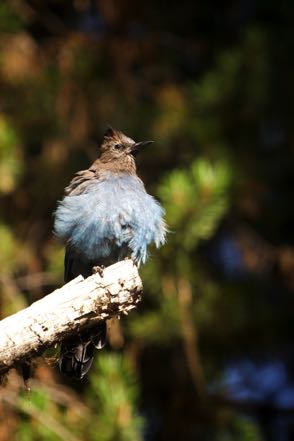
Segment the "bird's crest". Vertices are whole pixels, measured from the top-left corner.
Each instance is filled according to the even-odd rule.
[[[117,135],[117,131],[114,129],[109,125],[107,129],[104,134],[104,138],[113,138]]]
[[[120,131],[113,128],[109,125],[105,133],[103,139],[102,148],[103,150],[103,144],[107,144],[106,145],[110,142],[116,142],[126,144],[131,144],[135,142],[135,141],[130,138]]]

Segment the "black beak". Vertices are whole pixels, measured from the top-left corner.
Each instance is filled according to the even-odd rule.
[[[134,154],[138,152],[141,148],[142,147],[146,146],[154,142],[155,141],[141,141],[143,142],[138,142],[134,144],[133,143],[132,149],[132,153]]]

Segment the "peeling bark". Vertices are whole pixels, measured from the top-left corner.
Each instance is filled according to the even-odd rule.
[[[137,268],[131,260],[124,260],[105,269],[102,274],[97,273],[85,279],[81,275],[64,286],[15,314],[3,319],[0,323],[0,374],[4,373],[23,360],[39,355],[47,348],[56,343],[95,324],[102,319],[106,319],[123,314],[127,315],[130,310],[134,308],[141,299],[142,289],[142,284]]]

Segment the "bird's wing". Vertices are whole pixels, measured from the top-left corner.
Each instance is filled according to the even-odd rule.
[[[85,190],[90,180],[94,179],[96,177],[97,179],[97,173],[95,173],[95,170],[91,169],[86,169],[88,170],[83,170],[76,173],[74,177],[71,181],[69,185],[65,188],[65,194],[68,195],[77,195],[82,194]]]
[[[82,259],[80,255],[75,252],[70,245],[66,246],[64,261],[64,279],[65,283],[67,283],[81,274],[85,278],[89,277],[92,273],[92,267],[94,266],[90,261],[88,262]]]

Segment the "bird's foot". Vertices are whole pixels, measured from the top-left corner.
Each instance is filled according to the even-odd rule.
[[[92,274],[97,274],[97,273],[101,276],[99,277],[103,277],[104,273],[104,269],[105,269],[104,265],[100,265],[102,266],[94,266],[92,269]]]

